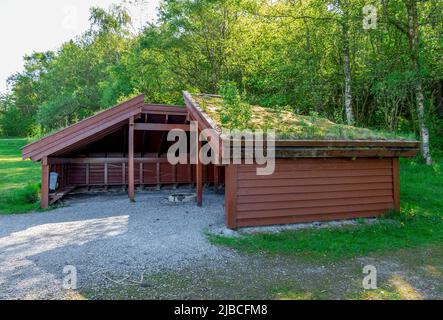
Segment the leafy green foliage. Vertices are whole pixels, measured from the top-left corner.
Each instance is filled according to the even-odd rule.
[[[240,129],[247,128],[252,116],[252,111],[250,105],[242,102],[237,88],[235,83],[227,83],[220,86],[220,93],[222,97],[223,101],[223,108],[220,115],[220,119],[222,124],[226,127],[230,129]]]
[[[313,112],[338,124],[344,123],[344,68],[343,53],[349,48],[353,113],[358,127],[409,133],[418,136],[419,130],[414,85],[418,79],[422,81],[432,148],[442,149],[441,140],[443,112],[442,83],[443,75],[441,42],[442,24],[442,2],[435,0],[417,2],[420,40],[418,70],[411,65],[411,49],[406,30],[408,19],[406,4],[410,0],[396,0],[372,3],[377,9],[379,19],[375,29],[363,30],[362,7],[368,4],[365,0],[334,1],[327,5],[323,0],[266,2],[261,0],[172,0],[161,2],[158,24],[147,24],[139,34],[130,34],[130,19],[124,8],[116,6],[106,10],[95,8],[91,10],[91,28],[81,36],[65,43],[56,52],[36,52],[24,57],[24,72],[13,75],[10,79],[11,92],[8,96],[8,109],[2,108],[0,123],[2,134],[24,136],[42,132],[49,132],[77,121],[136,93],[144,93],[148,102],[182,104],[181,91],[215,93],[225,84],[236,83],[238,92],[245,101],[274,109],[277,113],[287,110],[309,117]],[[228,105],[223,121],[243,125],[248,118],[248,110],[233,100]],[[306,137],[319,135],[318,129],[306,123]],[[352,133],[336,127],[337,135],[352,137]],[[18,114],[22,117],[20,128],[13,125]]]

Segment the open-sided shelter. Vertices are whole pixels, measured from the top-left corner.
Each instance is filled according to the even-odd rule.
[[[213,184],[216,188],[224,184],[226,226],[230,228],[238,227],[379,216],[388,210],[400,210],[398,160],[401,156],[410,157],[418,153],[419,142],[394,139],[358,138],[336,139],[311,139],[296,137],[296,131],[290,130],[283,136],[277,136],[275,143],[276,166],[273,175],[256,175],[257,164],[204,165],[200,162],[193,164],[169,164],[165,154],[172,143],[166,139],[169,130],[174,129],[190,130],[190,120],[197,121],[199,130],[210,128],[215,130],[219,144],[223,144],[222,125],[217,116],[218,107],[223,107],[220,99],[211,95],[193,95],[184,91],[185,106],[172,106],[145,103],[143,94],[23,147],[22,158],[42,162],[42,176],[41,205],[43,209],[77,186],[119,186],[127,187],[129,199],[134,200],[136,186],[171,184],[196,184],[197,206],[202,204],[203,184]],[[55,192],[50,193],[49,178],[51,172],[58,174],[58,183]],[[289,114],[287,119],[275,119],[274,124],[283,122],[290,126],[292,119]],[[272,118],[256,118],[258,122],[273,122]],[[198,152],[202,145],[198,140],[196,147]]]

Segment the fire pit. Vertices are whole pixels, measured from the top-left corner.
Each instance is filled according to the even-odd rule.
[[[196,198],[196,194],[194,193],[176,193],[178,194],[173,194],[168,197],[169,202],[176,203],[182,203],[194,201]]]

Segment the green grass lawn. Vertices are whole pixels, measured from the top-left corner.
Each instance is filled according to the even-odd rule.
[[[17,213],[21,213],[29,211],[38,207],[38,184],[40,180],[40,165],[29,160],[23,161],[21,157],[21,152],[20,148],[28,142],[27,139],[19,138],[10,138],[6,139],[0,139],[0,214]]]
[[[372,253],[381,253],[402,248],[408,248],[435,243],[443,243],[443,175],[441,171],[443,159],[435,159],[434,166],[426,166],[414,159],[401,159],[400,168],[401,212],[391,214],[374,224],[367,224],[363,222],[356,226],[323,229],[288,231],[277,233],[244,235],[237,238],[222,236],[209,236],[211,243],[232,247],[246,253],[259,253],[280,254],[305,258],[311,260],[321,259],[328,260],[334,260],[366,255]]]

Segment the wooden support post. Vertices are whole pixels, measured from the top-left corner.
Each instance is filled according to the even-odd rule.
[[[65,187],[65,180],[64,182],[65,176],[65,166],[66,165],[62,164],[60,166],[60,171],[59,184],[59,188],[61,189]]]
[[[122,180],[123,190],[127,189],[126,188],[126,163],[122,163]]]
[[[143,169],[143,162],[140,162],[139,173],[140,186],[140,190],[143,190],[144,188],[144,183],[143,178],[144,174]],[[143,158],[144,156],[146,132],[147,131],[143,131],[142,133],[142,137],[141,148],[140,157]],[[148,114],[144,114],[142,115],[143,119],[143,123],[147,123],[148,119]]]
[[[144,153],[145,139],[146,135],[146,131],[143,131],[142,134],[141,152],[141,156],[142,158]],[[147,123],[148,115],[146,114],[144,114],[144,123]]]
[[[394,157],[393,159],[392,157],[392,172],[393,186],[393,190],[394,210],[396,211],[400,211],[400,202],[399,181],[399,164],[398,166],[399,159]]]
[[[90,186],[89,185],[90,181],[89,177],[90,169],[89,171],[90,167],[89,169],[89,163],[87,163],[86,166],[86,176],[85,181],[86,179],[86,185]]]
[[[167,136],[167,132],[165,132],[167,131],[163,132],[160,142],[159,148],[158,151],[157,157],[160,157],[162,153],[162,149],[165,142],[165,140]],[[167,124],[169,119],[168,115],[165,115],[165,122],[163,123]]]
[[[108,164],[106,161],[104,164],[104,183],[106,187],[108,184]]]
[[[134,201],[135,197],[134,173],[134,117],[132,116],[129,120],[128,142],[128,196],[130,200],[130,201]]]
[[[157,186],[157,190],[160,190],[160,164],[158,161],[156,164],[156,176]]]
[[[197,204],[198,206],[202,206],[202,187],[203,189],[202,182],[202,173],[203,175],[202,168],[202,164],[200,160],[200,159],[201,142],[199,138],[200,132],[199,128],[197,131],[196,152],[196,182],[196,190]]]
[[[47,159],[47,157],[44,157],[41,161],[42,168],[41,169],[41,202],[40,204],[42,209],[44,209],[48,208],[49,204],[49,165]]]
[[[172,173],[173,187],[174,191],[177,187],[177,165],[172,165]]]
[[[71,166],[68,164],[66,164],[66,185],[70,185],[70,176]]]
[[[219,187],[219,167],[215,165],[214,166],[214,191],[217,192]]]
[[[143,189],[144,188],[143,181],[143,162],[140,162],[139,165],[139,177],[140,189]]]

